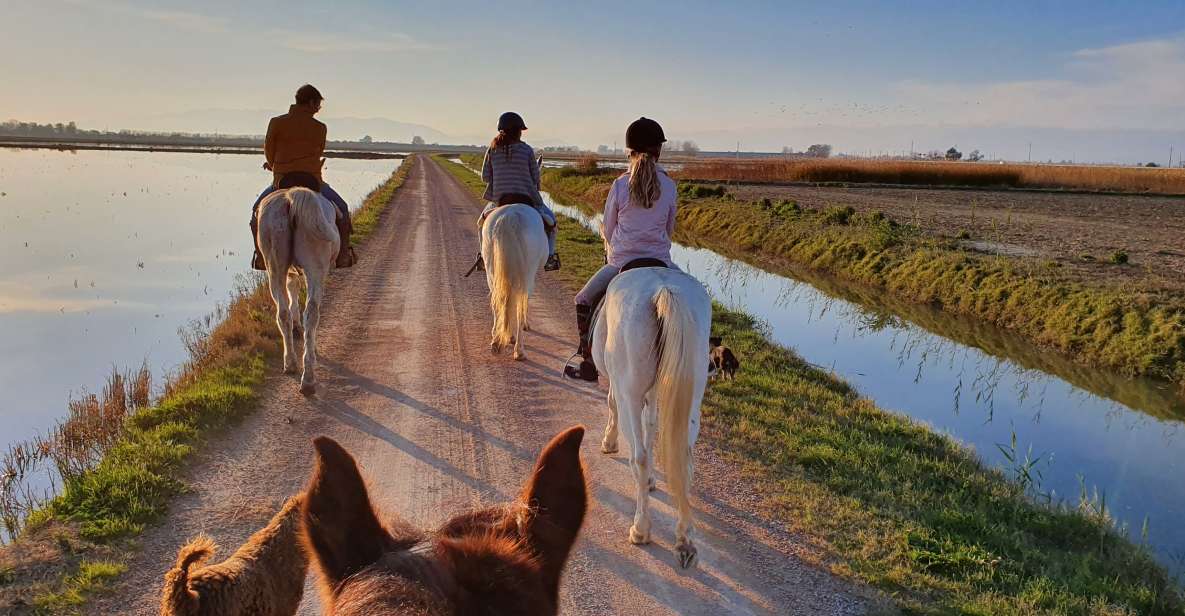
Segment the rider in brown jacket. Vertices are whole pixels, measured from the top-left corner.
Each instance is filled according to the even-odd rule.
[[[312,117],[320,110],[323,97],[314,86],[306,84],[297,90],[294,104],[289,107],[289,113],[272,118],[269,124],[264,147],[266,161],[263,168],[273,171],[274,182],[262,192],[253,207],[251,222],[252,233],[256,241],[253,268],[263,270],[265,266],[258,248],[257,229],[257,210],[262,199],[275,190],[295,186],[313,185],[318,187],[322,195],[336,205],[342,214],[336,219],[342,246],[336,261],[336,267],[351,267],[356,260],[350,241],[351,226],[348,205],[321,177],[327,133],[326,125]]]

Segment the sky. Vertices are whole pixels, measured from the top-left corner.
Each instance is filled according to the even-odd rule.
[[[418,130],[446,142],[488,143],[499,113],[512,108],[525,116],[531,143],[594,146],[622,141],[625,125],[642,114],[660,120],[670,139],[694,139],[703,149],[779,151],[825,141],[840,151],[867,154],[959,147],[1009,159],[1039,159],[1167,163],[1170,146],[1185,150],[1185,0],[1158,2],[712,2],[524,2],[270,1],[147,2],[143,0],[0,0],[0,119],[73,122],[92,128],[262,133],[267,116],[284,111],[296,86],[311,81],[327,96],[323,113],[332,138],[356,138],[370,128],[377,138],[406,140]]]

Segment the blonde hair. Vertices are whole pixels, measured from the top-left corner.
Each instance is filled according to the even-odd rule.
[[[651,208],[661,196],[661,186],[658,176],[657,160],[659,155],[657,148],[641,150],[631,150],[629,154],[629,193],[632,204],[645,208]]]

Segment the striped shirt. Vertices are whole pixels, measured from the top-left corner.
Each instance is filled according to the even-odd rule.
[[[538,164],[533,149],[526,143],[519,142],[496,150],[487,150],[482,169],[482,178],[487,184],[483,198],[496,203],[502,195],[514,193],[523,194],[535,200],[534,205],[545,205],[539,191],[540,177]]]

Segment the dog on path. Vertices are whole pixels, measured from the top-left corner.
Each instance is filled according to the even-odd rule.
[[[722,344],[722,337],[716,336],[709,338],[710,352],[710,364],[713,378],[718,378],[723,377],[729,380],[735,379],[735,374],[740,364],[738,359],[732,350]]]
[[[288,500],[267,526],[258,531],[230,557],[221,563],[193,569],[212,554],[217,546],[210,538],[200,535],[179,550],[176,565],[166,574],[161,606],[161,616],[228,616],[246,614],[257,616],[291,616],[295,614],[302,597],[308,562],[300,540],[302,494]]]

